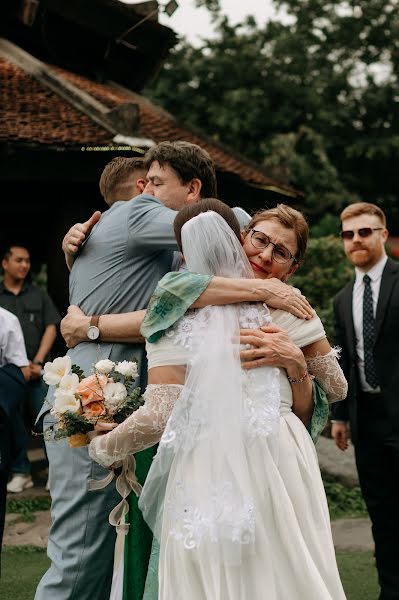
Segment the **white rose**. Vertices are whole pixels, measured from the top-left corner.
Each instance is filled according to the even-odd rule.
[[[68,374],[63,377],[60,382],[55,394],[58,392],[69,393],[75,394],[77,388],[79,384],[79,378],[77,374],[73,373],[72,374]]]
[[[95,370],[100,373],[105,375],[109,374],[114,367],[115,367],[115,363],[112,361],[108,359],[98,361],[95,365]]]
[[[49,385],[55,385],[59,384],[62,378],[66,375],[70,373],[71,368],[72,364],[71,360],[69,356],[65,356],[56,358],[53,362],[47,362],[44,366],[44,373],[43,378],[45,382]]]
[[[53,407],[50,412],[54,415],[61,415],[67,411],[78,413],[81,407],[80,401],[76,397],[73,393],[67,390],[63,390],[62,388],[58,388],[55,392],[55,399]]]
[[[138,376],[138,374],[137,363],[132,361],[123,361],[118,363],[115,367],[115,371],[120,373],[124,376],[126,377],[130,377],[134,378]]]
[[[103,390],[104,396],[104,401],[105,405],[109,408],[111,413],[118,408],[121,403],[126,399],[127,395],[127,391],[124,385],[118,382],[119,383],[110,383],[106,384]]]

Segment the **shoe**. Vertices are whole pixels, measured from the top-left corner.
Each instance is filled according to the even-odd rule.
[[[19,493],[26,489],[32,488],[34,485],[31,475],[18,474],[14,474],[12,478],[7,485],[7,492],[14,493]]]

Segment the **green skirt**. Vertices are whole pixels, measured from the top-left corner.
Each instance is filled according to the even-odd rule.
[[[129,510],[126,521],[130,523],[129,530],[125,540],[124,573],[124,585],[123,600],[142,600],[144,591],[152,545],[152,533],[144,521],[141,512],[138,507],[138,499],[133,492],[128,498],[129,504]],[[157,447],[152,447],[135,455],[136,463],[136,473],[138,481],[143,485],[147,474],[152,462],[153,457],[156,453]]]

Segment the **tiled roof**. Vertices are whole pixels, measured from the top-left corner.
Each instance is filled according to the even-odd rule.
[[[2,104],[0,110],[0,141],[34,143],[43,145],[73,147],[84,145],[112,145],[112,135],[62,98],[39,83],[34,78],[12,63],[0,57],[0,87],[2,91]],[[140,95],[119,86],[97,83],[86,78],[56,67],[51,67],[60,75],[110,108],[129,102],[139,105],[140,121],[139,131],[134,134],[140,137],[153,139],[156,143],[163,141],[184,140],[198,144],[210,153],[218,170],[234,173],[243,179],[256,185],[280,189],[295,195],[295,191],[287,186],[269,178],[262,168],[240,156],[187,126],[180,123],[169,113]]]

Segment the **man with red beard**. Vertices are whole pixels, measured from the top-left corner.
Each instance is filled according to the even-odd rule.
[[[349,385],[347,399],[332,405],[332,436],[340,449],[345,451],[348,446],[349,422],[361,488],[370,515],[375,546],[376,561],[381,589],[380,600],[393,600],[399,598],[399,557],[397,547],[399,536],[399,371],[399,265],[387,257],[384,245],[388,236],[385,214],[378,206],[368,203],[355,203],[346,207],[341,214],[342,232],[345,253],[355,268],[355,278],[338,293],[334,300],[334,311],[337,343],[342,347],[341,365]]]

